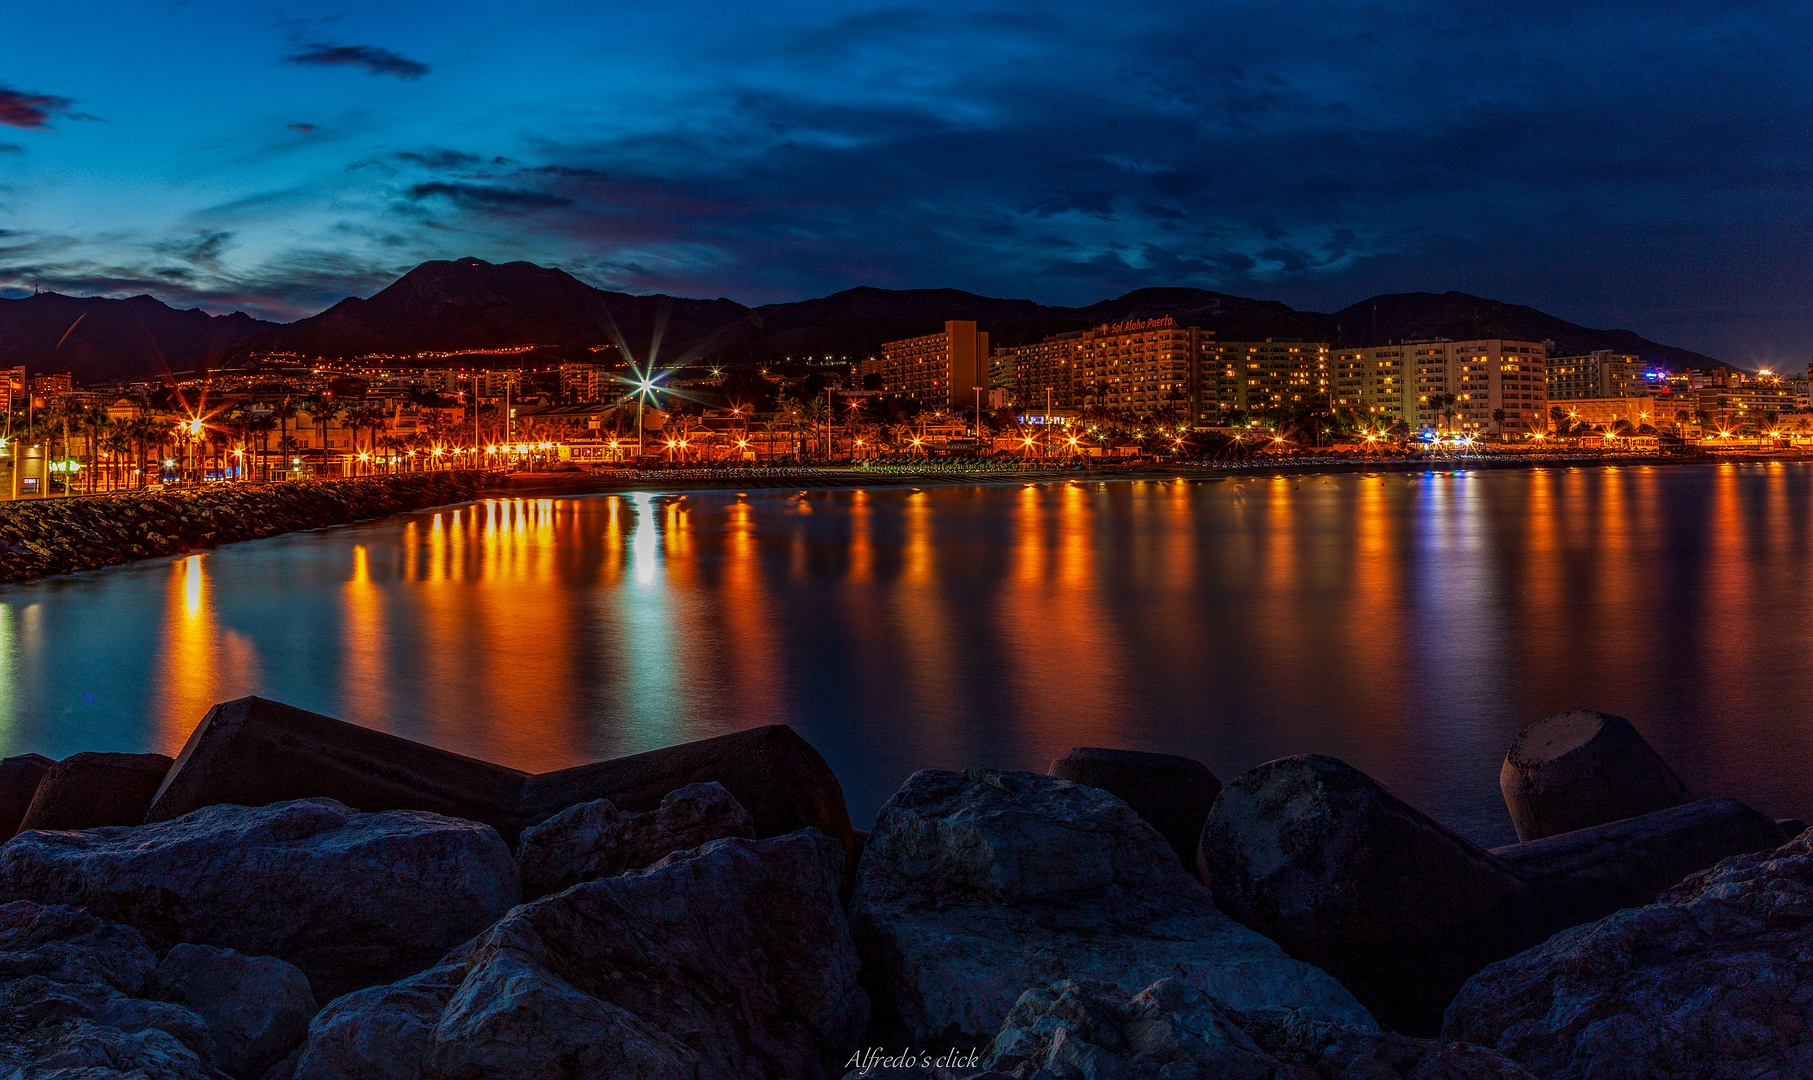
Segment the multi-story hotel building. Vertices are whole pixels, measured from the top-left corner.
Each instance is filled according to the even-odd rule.
[[[907,397],[926,407],[975,407],[979,390],[986,395],[989,365],[988,333],[979,331],[974,321],[947,321],[943,332],[884,344],[878,368],[882,391]]]
[[[1052,336],[1040,342],[1011,348],[1017,401],[1025,408],[1042,408],[1048,400],[1054,409],[1093,406],[1118,412],[1147,415],[1169,410],[1200,416],[1203,389],[1200,369],[1211,335],[1197,327],[1182,327],[1169,316],[1104,325],[1088,330]]]
[[[1596,350],[1587,355],[1548,357],[1546,370],[1547,396],[1551,400],[1606,399],[1627,397],[1648,391],[1643,378],[1643,366],[1636,356],[1612,353],[1608,350]]]
[[[1264,341],[1212,343],[1213,411],[1223,418],[1236,411],[1252,415],[1268,411],[1320,406],[1331,395],[1332,377],[1329,346],[1325,343],[1283,339],[1268,339]]]
[[[1411,426],[1514,435],[1546,429],[1548,388],[1544,344],[1489,339],[1459,342],[1442,340],[1410,341],[1379,347],[1339,350],[1334,354],[1331,407],[1352,409],[1363,419],[1386,424],[1399,417]],[[1492,418],[1499,408],[1505,410],[1502,428]]]

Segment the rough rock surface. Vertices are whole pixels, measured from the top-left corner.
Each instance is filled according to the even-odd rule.
[[[1623,908],[1649,904],[1664,890],[1726,858],[1776,848],[1789,838],[1778,823],[1734,798],[1704,800],[1600,826],[1493,849],[1492,854],[1535,889],[1541,903],[1543,924],[1551,932],[1597,919]]]
[[[74,830],[140,824],[173,760],[161,754],[79,753],[53,765],[38,782],[32,801],[19,823],[19,830]]]
[[[1537,947],[1487,968],[1468,982],[1449,1008],[1443,1035],[1493,1047],[1548,1080],[1716,1080],[1813,1076],[1813,831],[1773,851],[1734,858],[1684,881],[1649,906],[1625,910],[1554,936]]]
[[[1528,1072],[1492,1051],[1467,1044],[1426,1040],[1306,1019],[1288,1009],[1236,1013],[1177,979],[1167,978],[1132,995],[1097,981],[1071,980],[1027,991],[1016,1003],[980,1065],[1008,1076],[1040,1080],[1076,1080],[1112,1077],[1118,1080],[1468,1080],[1532,1080]]]
[[[1069,750],[1051,764],[1048,771],[1053,776],[1105,790],[1121,799],[1165,837],[1185,867],[1194,871],[1198,837],[1212,805],[1223,784],[1202,762],[1176,755],[1080,746]]]
[[[673,852],[690,849],[713,840],[732,837],[753,838],[753,820],[723,785],[712,782],[689,785],[667,795],[656,812],[622,813],[606,799],[579,804],[522,833],[517,850],[524,899],[535,899],[578,883],[646,867]]]
[[[57,762],[40,754],[26,754],[0,760],[0,843],[15,834],[29,807],[42,777]]]
[[[0,1075],[85,1080],[124,1077],[147,1080],[213,1080],[220,1075],[209,1067],[209,1040],[202,1018],[178,1005],[141,999],[156,970],[156,958],[139,933],[71,907],[17,902],[0,905]]]
[[[1692,793],[1625,718],[1590,711],[1579,710],[1550,717],[1524,730],[1514,741],[1501,768],[1500,787],[1519,840],[1525,842],[1661,810],[1694,801]]]
[[[1341,985],[1220,913],[1206,889],[1179,866],[1162,837],[1121,801],[1101,790],[1033,773],[972,770],[962,774],[929,770],[915,774],[882,808],[865,850],[849,912],[883,1039],[921,1045],[980,1045],[992,1038],[1022,991],[1066,978],[1093,978],[1132,993],[1170,975],[1237,1008],[1296,1007],[1317,1018],[1370,1027],[1373,1021]]]
[[[519,899],[515,864],[495,830],[476,823],[405,811],[363,815],[329,799],[310,799],[258,808],[215,806],[157,825],[21,835],[0,848],[0,899],[79,905],[100,917],[132,925],[158,945],[192,942],[286,960],[305,971],[318,1001],[423,970],[446,951],[491,924]]]
[[[543,821],[568,807],[604,797],[624,812],[654,811],[667,794],[691,783],[720,782],[752,816],[756,837],[782,836],[803,828],[814,828],[838,841],[845,853],[847,866],[854,867],[854,839],[841,784],[821,755],[795,731],[784,725],[771,725],[534,776],[524,782],[521,811],[525,825]]]
[[[842,846],[812,830],[777,838],[721,840],[671,857],[644,871],[591,881],[517,908],[440,966],[395,986],[370,988],[332,1003],[317,1016],[291,1074],[296,1080],[552,1080],[572,1076],[636,1078],[812,1078],[836,1076],[862,1039],[869,1008],[856,979],[857,957],[837,902]]]
[[[157,966],[157,997],[193,1010],[205,1022],[217,1067],[239,1080],[256,1080],[301,1043],[317,1007],[305,973],[276,957],[254,957],[201,945],[181,943],[170,949]]]
[[[1201,836],[1198,865],[1224,911],[1283,945],[1290,954],[1334,974],[1387,1028],[1414,1035],[1433,1034],[1440,1026],[1443,1009],[1467,976],[1537,940],[1534,893],[1497,859],[1399,800],[1365,774],[1331,757],[1303,756],[1266,763],[1232,780],[1219,797]]]
[[[0,504],[0,581],[17,582],[48,575],[68,573],[294,531],[354,522],[473,498],[489,478],[478,472],[454,471],[327,481],[296,481],[261,485],[214,484],[183,491],[117,495],[104,499],[19,500]]]

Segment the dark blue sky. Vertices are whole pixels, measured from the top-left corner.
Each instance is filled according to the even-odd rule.
[[[1189,284],[1331,310],[1377,292],[1459,289],[1537,306],[1588,325],[1619,325],[1744,364],[1803,365],[1813,348],[1813,68],[1813,4],[1725,2],[1272,3],[883,5],[855,3],[393,4],[353,6],[99,3],[12,5],[0,41],[0,288],[157,296],[171,303],[289,318],[374,290],[422,259],[466,256],[557,264],[600,286],[762,302],[820,295],[852,285],[949,286],[1052,302],[1087,302],[1147,284]]]

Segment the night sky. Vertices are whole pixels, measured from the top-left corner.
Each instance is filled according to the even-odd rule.
[[[390,4],[357,5],[10,4],[0,32],[0,288],[119,295],[148,292],[173,304],[288,319],[379,288],[422,259],[468,256],[558,265],[599,286],[761,302],[812,297],[854,285],[955,288],[1062,303],[1084,303],[1146,285],[1194,285],[1330,311],[1377,292],[1458,289],[1531,305],[1592,326],[1623,326],[1741,364],[1804,365],[1813,346],[1812,4],[1725,2],[1266,3],[877,5],[856,3]]]

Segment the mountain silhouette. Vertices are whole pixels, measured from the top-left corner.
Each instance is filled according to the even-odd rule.
[[[1560,355],[1607,349],[1672,369],[1720,364],[1703,354],[1651,341],[1631,331],[1590,329],[1532,308],[1454,292],[1381,294],[1330,314],[1296,310],[1284,304],[1191,288],[1147,288],[1078,308],[943,289],[888,290],[864,286],[816,299],[749,307],[724,298],[710,300],[602,291],[561,270],[523,262],[497,264],[466,258],[425,262],[369,298],[347,298],[318,314],[289,324],[264,323],[241,313],[222,316],[172,309],[146,295],[122,300],[44,294],[0,302],[0,364],[26,364],[34,371],[71,370],[85,383],[233,365],[267,352],[340,359],[533,345],[569,350],[621,344],[637,361],[735,363],[874,355],[885,341],[935,332],[949,319],[975,320],[997,346],[1032,342],[1051,334],[1120,321],[1165,316],[1212,331],[1220,340],[1295,338],[1355,347],[1434,337],[1553,341]]]

